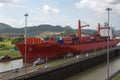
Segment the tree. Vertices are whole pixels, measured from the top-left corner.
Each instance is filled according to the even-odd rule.
[[[3,40],[3,39],[0,35],[0,42],[4,41]]]
[[[22,35],[18,38],[16,38],[12,41],[12,45],[13,44],[19,43],[24,40],[24,35]]]

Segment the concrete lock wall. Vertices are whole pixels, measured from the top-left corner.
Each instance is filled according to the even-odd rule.
[[[67,66],[60,68],[56,70],[41,74],[38,76],[39,75],[30,78],[25,80],[62,80],[69,77],[81,72],[82,71],[83,71],[89,68],[101,63],[106,61],[106,59],[107,55],[105,54],[89,59],[85,60],[86,61],[82,61],[78,63],[77,63]],[[116,49],[116,50],[110,52],[110,59],[111,59],[120,55],[120,50]]]

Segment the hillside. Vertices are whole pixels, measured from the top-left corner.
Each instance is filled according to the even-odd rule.
[[[69,26],[61,27],[63,26],[58,25],[54,26],[46,24],[41,24],[43,25],[33,26],[27,27],[27,36],[31,37],[36,36],[40,36],[40,35],[44,36],[44,34],[48,33],[48,34],[52,35],[50,34],[55,34],[55,35],[59,33],[63,34],[61,35],[68,34],[66,35],[71,34],[76,34],[77,33],[77,29],[73,29]],[[0,36],[5,37],[17,37],[21,35],[24,35],[24,28],[14,28],[6,24],[2,23],[0,23]],[[92,34],[90,33],[94,34],[98,32],[96,30],[88,29],[82,29],[82,34]],[[118,36],[120,36],[120,30],[118,30],[114,33]]]
[[[13,28],[7,24],[3,23],[0,23],[0,29],[2,29]]]
[[[39,35],[46,32],[54,32],[52,33],[57,32],[64,32],[68,30],[70,31],[74,29],[70,28],[69,29],[65,27],[59,26],[60,25],[55,26],[44,24],[45,25],[33,26],[27,27],[27,36],[31,36],[30,37]],[[13,28],[8,26],[8,28],[0,29],[0,36],[9,37],[17,37],[21,35],[24,35],[24,28]]]
[[[120,38],[120,30],[116,30],[115,32],[116,36],[119,36]]]

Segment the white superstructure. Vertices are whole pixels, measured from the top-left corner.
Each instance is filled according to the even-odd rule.
[[[103,37],[107,37],[108,35],[108,30],[109,28],[109,33],[110,39],[114,39],[115,38],[114,31],[114,27],[108,27],[104,26],[106,27],[100,27],[100,35]]]

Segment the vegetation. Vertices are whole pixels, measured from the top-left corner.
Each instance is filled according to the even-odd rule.
[[[112,80],[120,80],[120,74],[119,74]]]
[[[22,35],[18,38],[14,38],[16,39],[12,40],[12,44],[15,44],[20,42],[24,40],[24,36]]]
[[[76,35],[77,31],[78,30],[69,30],[65,31],[65,34],[63,34],[67,36],[72,34]]]
[[[15,45],[13,44],[11,44],[11,40],[7,39],[5,39],[1,42],[0,43],[0,57],[5,55],[6,53],[8,56],[15,57],[21,57],[21,55],[19,51],[15,51],[14,49]]]
[[[33,26],[31,27],[27,27],[27,36],[31,37],[39,35],[45,32],[63,32],[67,30],[72,30],[72,28],[64,27],[58,25],[56,26],[48,25],[44,24],[44,25]],[[6,29],[7,28],[0,29],[0,35],[6,38],[11,37],[17,37],[21,35],[24,35],[24,28],[15,28],[9,27]]]
[[[45,32],[35,37],[42,37],[40,38],[49,37],[62,37],[67,36],[72,34],[73,36],[73,34],[76,35],[77,31],[75,30],[66,30],[68,31],[58,32]]]
[[[0,42],[4,40],[3,39],[0,35]]]
[[[60,36],[58,37],[64,36],[65,33],[63,32],[45,32],[41,34],[36,36],[37,37],[43,38],[46,37],[56,37]]]

